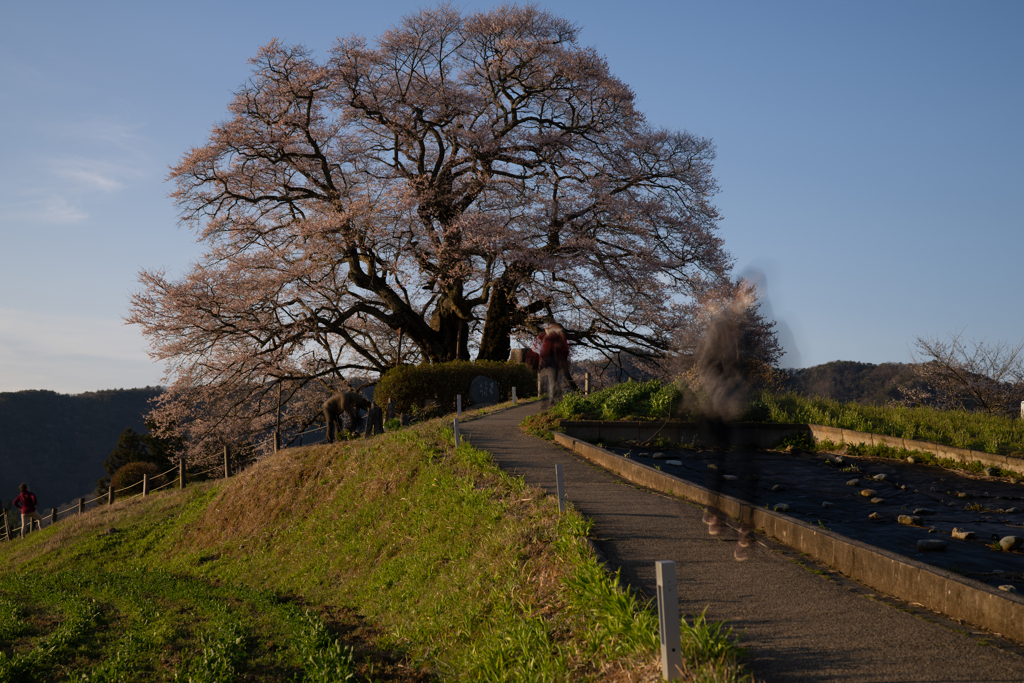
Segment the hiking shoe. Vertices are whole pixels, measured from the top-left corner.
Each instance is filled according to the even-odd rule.
[[[702,520],[704,523],[708,525],[708,531],[710,535],[717,536],[722,533],[724,526],[720,519],[713,514],[705,510]]]
[[[752,538],[752,532],[746,529],[741,529],[734,552],[734,556],[737,561],[743,561],[749,559],[751,554]]]

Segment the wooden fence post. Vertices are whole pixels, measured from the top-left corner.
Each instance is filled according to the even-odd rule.
[[[85,497],[80,497],[79,500],[78,508],[79,514],[83,514],[85,511]]]
[[[457,416],[460,420],[462,416],[462,398],[461,394],[458,394],[456,403],[457,403]]]
[[[183,455],[179,462],[179,488],[183,490],[186,486],[185,459]]]
[[[587,371],[584,376],[584,394],[589,396],[590,392],[590,387],[591,373]]]
[[[51,524],[57,523],[58,519],[58,512],[57,508],[52,508],[51,511]]]
[[[279,431],[275,430],[274,435],[274,453],[277,453],[280,449],[281,440]]]
[[[224,477],[226,478],[230,477],[230,448],[227,444],[224,447]]]
[[[108,505],[112,505],[115,500],[115,490],[113,485],[111,481],[111,483],[108,487]]]
[[[149,492],[149,485],[148,474],[144,472],[142,483],[142,493],[143,497],[147,496]]]

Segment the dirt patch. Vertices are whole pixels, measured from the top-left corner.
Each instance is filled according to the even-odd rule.
[[[685,480],[712,489],[719,479],[722,492],[762,507],[789,506],[784,514],[869,544],[996,586],[1012,585],[1024,594],[1024,552],[1001,550],[998,540],[1009,535],[1024,538],[1024,485],[1006,479],[944,469],[936,466],[887,459],[826,453],[724,452],[681,449],[668,450],[616,448],[611,450]],[[918,540],[946,540],[945,551],[919,551]],[[972,540],[952,538],[953,529],[975,532]],[[917,516],[921,525],[900,524],[899,516]],[[682,464],[667,464],[670,459]]]

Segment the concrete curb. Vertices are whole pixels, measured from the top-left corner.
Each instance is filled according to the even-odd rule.
[[[679,496],[703,505],[716,507],[730,516],[739,517],[742,511],[752,512],[755,526],[790,547],[807,554],[875,590],[990,630],[1016,641],[1024,643],[1024,598],[992,588],[987,585],[917,561],[866,544],[765,509],[753,507],[737,499],[676,478],[578,439],[559,433],[554,433],[555,442],[630,482],[657,491]]]
[[[840,428],[811,424],[757,423],[737,423],[730,425],[731,431],[739,441],[739,445],[761,448],[772,448],[783,438],[804,435],[817,441],[828,440],[839,443],[874,445],[885,445],[912,451],[916,450],[964,463],[978,462],[985,466],[992,466],[1024,474],[1024,458],[993,454],[927,442],[862,432]],[[690,443],[699,437],[699,426],[694,423],[677,422],[603,421],[562,421],[561,428],[579,438],[594,441],[601,439],[646,441],[659,436],[676,443]]]

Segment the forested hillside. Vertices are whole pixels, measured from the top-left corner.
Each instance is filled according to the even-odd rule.
[[[109,390],[70,395],[41,390],[0,393],[0,498],[7,507],[17,494],[17,486],[25,481],[37,495],[43,511],[91,493],[98,479],[105,475],[103,462],[115,447],[122,431],[129,427],[140,433],[145,433],[144,416],[150,409],[148,401],[162,391],[157,386],[136,389]]]
[[[919,387],[924,383],[917,377],[913,365],[898,363],[873,364],[850,361],[835,361],[803,369],[792,369],[785,371],[788,377],[783,388],[808,396],[821,396],[843,401],[854,401],[864,404],[885,404],[891,400],[900,400],[900,387]]]

